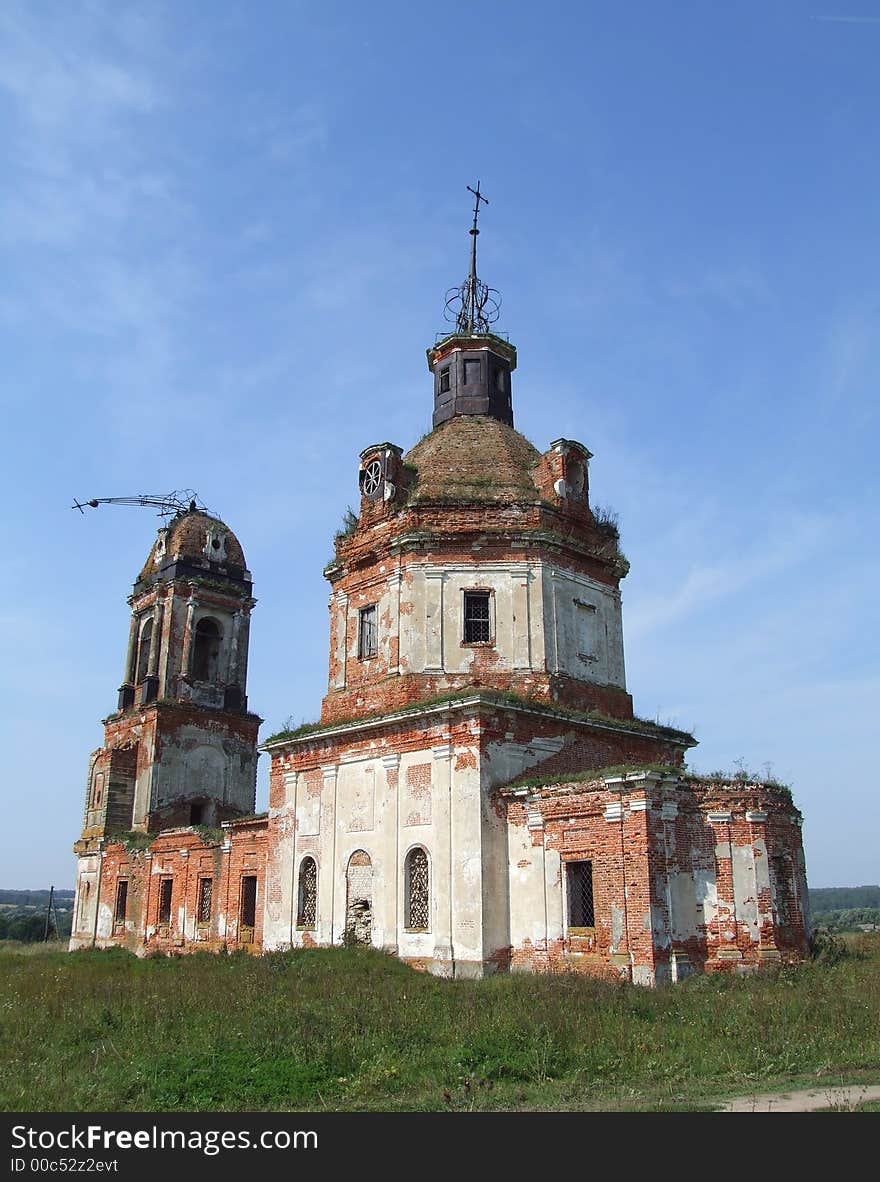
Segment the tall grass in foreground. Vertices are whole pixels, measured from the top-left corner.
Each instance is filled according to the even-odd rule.
[[[483,981],[443,981],[415,971],[380,953],[359,949],[330,949],[271,954],[260,958],[204,954],[139,960],[121,951],[0,955],[0,1108],[7,1110],[143,1110],[565,1108],[694,1105],[714,1093],[767,1090],[778,1082],[880,1075],[880,938],[865,936],[838,964],[811,963],[747,977],[696,976],[682,985],[651,990],[570,975],[494,977]]]

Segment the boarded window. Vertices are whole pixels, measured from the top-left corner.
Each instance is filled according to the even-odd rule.
[[[137,683],[141,683],[146,677],[148,673],[150,651],[153,628],[153,619],[148,619],[141,630],[137,654],[135,679]]]
[[[314,857],[305,857],[301,862],[299,874],[297,917],[297,928],[313,929],[316,927],[317,899],[317,867]]]
[[[440,371],[439,380],[439,391],[442,393],[449,392],[451,385],[450,367],[448,366]]]
[[[253,929],[255,925],[257,886],[257,876],[247,875],[242,877],[241,884],[240,921],[242,927]]]
[[[120,925],[125,923],[127,910],[128,880],[120,880],[117,882],[114,917],[114,923]]]
[[[362,658],[375,657],[377,650],[377,608],[375,604],[361,609],[359,616],[359,644],[358,655]]]
[[[594,928],[593,879],[591,861],[568,862],[566,868],[568,892],[568,912],[570,928]]]
[[[464,361],[464,385],[471,385],[479,384],[481,379],[480,358],[466,358]]]
[[[464,596],[464,643],[478,643],[489,642],[491,638],[489,592],[466,592]]]
[[[200,924],[206,924],[210,923],[212,915],[213,885],[212,878],[207,877],[199,879],[197,909],[197,922]]]
[[[171,921],[172,890],[173,882],[171,877],[160,879],[159,895],[158,923],[161,925],[169,925]]]
[[[428,857],[425,850],[417,847],[410,851],[406,859],[405,874],[405,927],[412,931],[426,931],[429,927],[429,868]]]
[[[221,632],[218,624],[212,618],[200,619],[196,627],[193,652],[192,675],[196,680],[211,681],[216,677],[220,652]]]

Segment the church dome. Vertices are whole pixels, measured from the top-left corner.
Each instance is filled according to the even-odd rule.
[[[460,415],[442,423],[417,443],[403,458],[404,464],[417,470],[418,478],[409,502],[460,501],[495,503],[538,503],[541,498],[533,478],[533,471],[541,457],[537,449],[511,426],[487,415]]]
[[[138,582],[149,578],[170,564],[182,562],[187,565],[203,568],[207,574],[212,571],[240,576],[247,570],[242,548],[237,538],[227,525],[219,519],[201,511],[191,510],[172,519],[167,526],[161,529],[139,576]]]

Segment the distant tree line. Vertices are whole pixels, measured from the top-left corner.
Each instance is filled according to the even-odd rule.
[[[869,926],[880,927],[880,908],[853,908],[812,913],[812,922],[815,929],[823,928],[833,932],[840,932],[857,931]]]
[[[49,902],[50,890],[8,890],[0,889],[0,905],[12,905],[18,907],[41,907],[45,909]],[[57,906],[71,907],[74,899],[74,891],[66,889],[55,889],[54,894],[54,899]]]
[[[809,888],[810,907],[813,914],[827,912],[866,908],[880,908],[880,885],[869,886],[821,888]]]
[[[0,940],[11,940],[31,943],[43,940],[46,932],[46,905],[41,908],[5,908],[0,911]],[[72,913],[70,909],[59,909],[50,916],[49,929],[49,938],[67,939],[70,935]],[[57,913],[57,929],[55,923]]]

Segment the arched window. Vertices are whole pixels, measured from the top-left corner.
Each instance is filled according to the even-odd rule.
[[[409,852],[405,865],[405,928],[411,931],[425,931],[429,929],[429,866],[427,853],[419,846]]]
[[[141,629],[137,653],[135,682],[139,684],[145,679],[148,673],[150,651],[153,629],[153,621],[150,617],[145,623]]]
[[[192,667],[192,675],[196,680],[211,681],[216,677],[222,634],[219,626],[213,619],[205,618],[199,620],[195,632]]]
[[[316,925],[317,903],[317,866],[314,858],[307,856],[302,861],[300,866],[297,909],[297,927],[305,929],[315,929]]]
[[[348,863],[347,876],[345,940],[353,943],[370,945],[372,938],[372,863],[369,854],[363,850],[357,850],[351,856]]]

